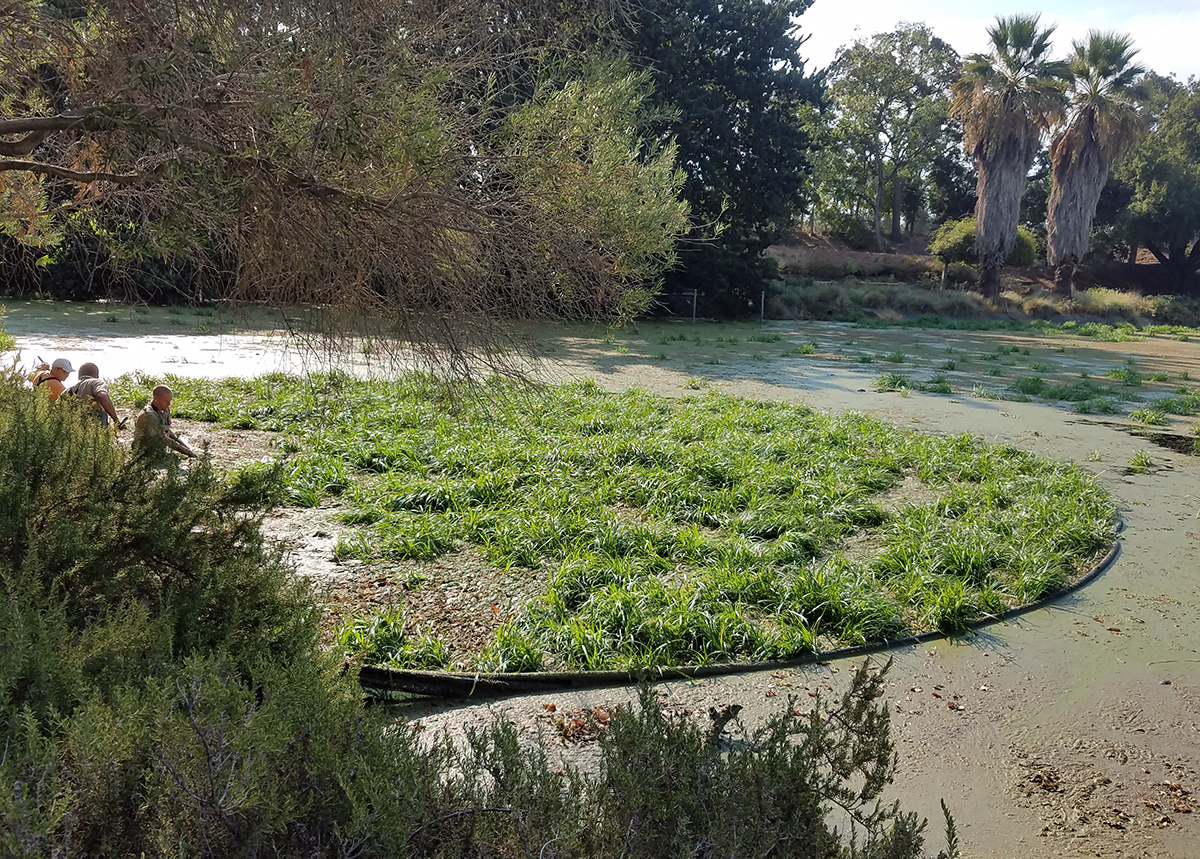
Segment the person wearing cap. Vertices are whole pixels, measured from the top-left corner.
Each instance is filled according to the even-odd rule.
[[[172,390],[167,385],[158,385],[153,389],[151,401],[141,410],[136,420],[132,445],[133,453],[160,459],[168,448],[187,457],[197,456],[194,451],[171,430],[170,408],[173,398]]]
[[[78,368],[76,384],[64,392],[65,395],[78,397],[83,404],[90,409],[103,426],[108,427],[111,421],[113,426],[119,428],[119,418],[106,386],[100,378],[97,364],[88,361]]]
[[[52,402],[57,401],[66,389],[64,384],[69,375],[75,371],[69,359],[64,358],[58,358],[49,366],[44,364],[29,377],[35,389],[43,387],[47,391]]]

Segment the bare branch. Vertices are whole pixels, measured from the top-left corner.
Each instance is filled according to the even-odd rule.
[[[83,184],[90,184],[98,182],[111,182],[124,185],[134,185],[142,183],[148,178],[148,174],[118,174],[106,172],[81,172],[58,166],[34,161],[5,159],[0,161],[0,172],[13,171],[24,171]]]

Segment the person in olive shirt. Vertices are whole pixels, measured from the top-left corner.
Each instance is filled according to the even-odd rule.
[[[195,452],[170,429],[170,407],[173,397],[171,389],[164,385],[158,385],[153,389],[151,401],[141,410],[136,420],[132,446],[134,453],[157,457],[163,455],[167,448],[188,457],[195,457]]]
[[[105,384],[99,377],[98,367],[95,363],[87,362],[78,367],[77,383],[65,391],[63,395],[78,397],[85,406],[89,408],[105,428],[111,424],[119,429],[120,420]]]

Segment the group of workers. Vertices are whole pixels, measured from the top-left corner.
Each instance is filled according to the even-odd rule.
[[[80,365],[77,372],[68,358],[58,358],[49,364],[42,363],[28,378],[35,389],[45,388],[52,403],[65,396],[78,398],[103,426],[113,426],[118,432],[123,425],[96,363],[88,362]],[[158,385],[153,390],[150,402],[138,412],[135,424],[132,447],[135,454],[159,455],[168,449],[187,457],[196,455],[189,445],[172,430],[170,412],[173,394],[167,385]],[[65,384],[72,373],[76,373],[77,382],[68,388]]]

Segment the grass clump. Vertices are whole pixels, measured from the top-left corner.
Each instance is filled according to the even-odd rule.
[[[1163,426],[1168,424],[1169,420],[1164,412],[1156,408],[1142,408],[1130,412],[1128,417],[1132,420],[1139,423],[1155,426]]]
[[[1118,415],[1123,413],[1124,408],[1118,400],[1108,397],[1099,396],[1077,401],[1074,404],[1074,411],[1079,414],[1089,414]]]
[[[912,379],[905,374],[893,371],[889,371],[881,374],[872,384],[872,387],[880,391],[888,391],[899,392],[911,390],[913,386]]]
[[[359,658],[366,662],[401,669],[419,669],[432,670],[449,668],[451,661],[450,650],[444,641],[427,635],[413,635],[409,629],[405,613],[400,609],[390,609],[368,617],[353,619],[338,630],[334,641],[347,655]]]
[[[1164,413],[1184,416],[1200,414],[1200,393],[1184,388],[1174,395],[1155,399],[1152,407]]]
[[[1131,458],[1127,470],[1130,473],[1146,473],[1155,465],[1154,461],[1146,451],[1137,451]]]
[[[1111,501],[1088,475],[1069,467],[963,437],[937,439],[897,429],[859,415],[825,416],[795,405],[755,402],[713,394],[673,402],[639,390],[610,396],[591,382],[534,390],[494,380],[471,390],[415,376],[390,384],[335,377],[208,382],[172,378],[177,414],[279,428],[304,442],[283,468],[290,491],[340,498],[354,531],[342,537],[342,551],[359,558],[431,557],[470,545],[496,566],[536,568],[546,585],[478,657],[481,666],[523,670],[529,666],[587,668],[776,658],[888,637],[991,612],[1033,593],[1031,562],[1059,571],[1046,585],[1076,576],[1111,541]],[[935,498],[902,515],[888,493],[906,480],[917,481]],[[992,545],[982,561],[954,557],[938,547]],[[942,586],[962,578],[963,597],[952,612]],[[882,554],[907,562],[879,568],[872,558]],[[897,527],[897,517],[926,525]],[[867,557],[853,547],[872,545]]]
[[[1141,386],[1143,379],[1141,374],[1137,369],[1132,359],[1130,359],[1122,366],[1114,369],[1107,374],[1107,377],[1120,381],[1123,385],[1133,387]]]
[[[949,382],[944,375],[939,373],[935,375],[928,380],[919,384],[918,387],[922,392],[941,394],[952,394],[953,390]]]
[[[780,353],[780,357],[799,357],[801,356],[815,354],[817,350],[817,343],[814,341],[793,345]]]

